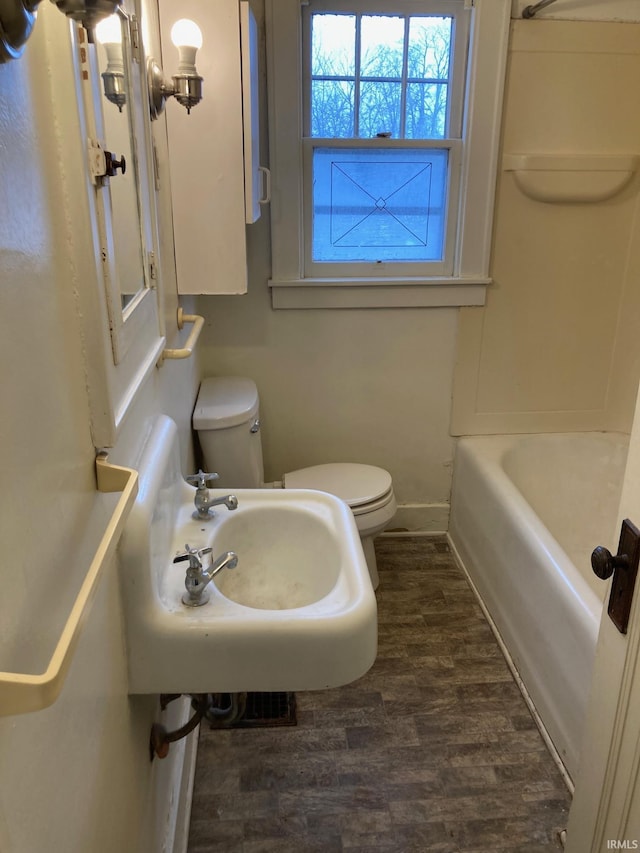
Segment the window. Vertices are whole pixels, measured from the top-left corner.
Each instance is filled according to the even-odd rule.
[[[397,264],[399,275],[452,273],[452,241],[446,237],[454,230],[458,193],[449,191],[459,166],[463,85],[467,50],[468,16],[461,2],[453,4],[451,14],[415,14],[415,4],[394,3],[394,13],[353,11],[353,2],[315,2],[303,11],[303,136],[309,245],[304,269],[311,275],[384,276]]]
[[[270,147],[273,178],[272,213],[273,302],[275,307],[315,307],[373,305],[482,304],[488,272],[488,257],[509,4],[491,0],[421,0],[271,0],[267,4]]]

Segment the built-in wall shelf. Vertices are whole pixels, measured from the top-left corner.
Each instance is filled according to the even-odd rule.
[[[582,154],[505,154],[502,163],[503,171],[512,172],[518,188],[528,197],[537,201],[549,203],[597,203],[611,198],[620,192],[629,184],[638,168],[640,156],[629,154],[612,155]]]

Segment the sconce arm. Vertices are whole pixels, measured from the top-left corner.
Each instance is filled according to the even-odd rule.
[[[157,119],[164,110],[165,102],[167,98],[173,95],[175,91],[173,85],[167,82],[161,68],[153,58],[149,58],[147,62],[147,74],[151,120]]]

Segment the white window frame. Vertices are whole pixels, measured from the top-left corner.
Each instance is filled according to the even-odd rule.
[[[402,275],[320,278],[308,274],[305,259],[308,248],[303,219],[309,214],[304,190],[305,156],[304,125],[304,91],[301,7],[307,0],[266,0],[267,47],[270,147],[272,179],[271,223],[272,255],[272,277],[269,282],[274,308],[383,307],[412,307],[484,305],[486,285],[490,283],[489,261],[503,94],[511,5],[509,0],[464,0],[471,13],[465,101],[458,169],[452,169],[452,191],[456,192],[455,179],[458,172],[460,202],[453,236],[452,275]],[[424,0],[408,0],[419,13],[424,7]],[[448,0],[439,0],[431,7],[443,11]]]
[[[458,210],[460,161],[466,58],[467,54],[469,11],[464,8],[464,0],[428,0],[428,13],[451,16],[454,22],[447,102],[446,135],[442,138],[417,138],[377,139],[354,137],[325,139],[311,136],[310,121],[311,58],[310,43],[310,18],[313,13],[334,11],[368,13],[382,15],[391,11],[395,14],[415,14],[420,11],[415,0],[336,0],[314,0],[302,7],[303,117],[303,185],[304,202],[303,221],[310,224],[304,230],[305,247],[304,256],[304,276],[312,279],[328,275],[334,278],[351,278],[362,275],[374,278],[395,278],[401,270],[402,277],[421,275],[428,268],[431,276],[452,274],[455,243],[455,225]],[[441,259],[425,261],[351,262],[314,262],[312,256],[312,224],[313,193],[304,189],[313,185],[313,151],[322,148],[343,148],[347,151],[369,149],[388,150],[392,148],[448,150],[446,206],[444,217],[444,234],[443,255]]]

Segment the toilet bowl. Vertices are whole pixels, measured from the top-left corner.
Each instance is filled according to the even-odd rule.
[[[390,474],[380,467],[357,463],[329,463],[303,468],[284,474],[280,482],[264,484],[262,448],[260,433],[259,400],[256,384],[251,379],[239,377],[210,377],[202,381],[193,415],[193,425],[198,434],[204,465],[209,472],[214,471],[220,475],[215,486],[223,488],[259,488],[267,486],[297,489],[311,489],[331,493],[346,502],[353,513],[374,589],[378,586],[378,574],[373,539],[389,525],[395,514],[397,507]]]

